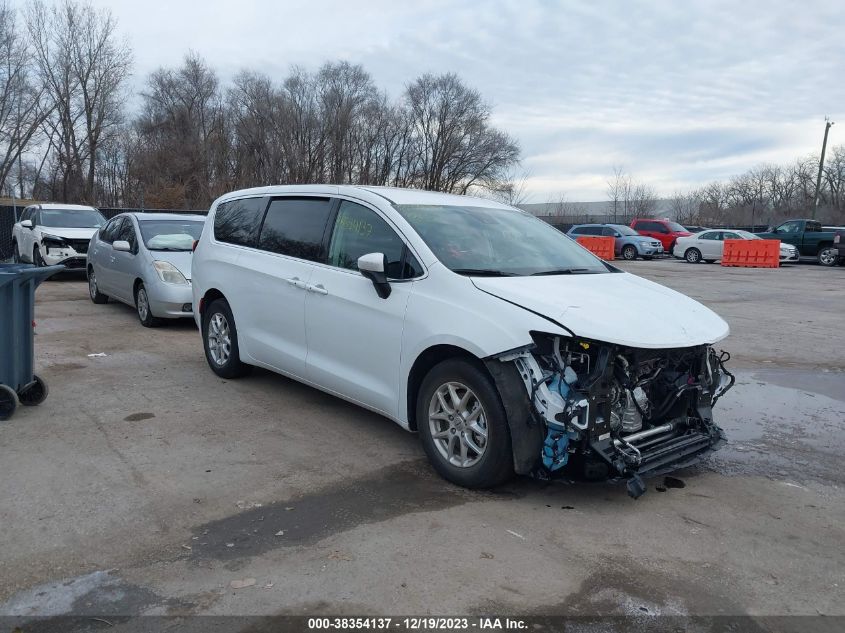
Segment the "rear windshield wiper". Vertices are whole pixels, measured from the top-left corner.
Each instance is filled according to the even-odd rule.
[[[519,276],[516,274],[493,269],[478,269],[466,268],[452,269],[452,271],[458,274],[470,276],[506,277]]]
[[[587,268],[564,268],[560,269],[556,269],[536,272],[531,274],[533,276],[553,275],[576,274],[594,274],[602,272]]]

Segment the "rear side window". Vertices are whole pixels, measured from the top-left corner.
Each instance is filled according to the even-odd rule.
[[[331,210],[331,200],[327,198],[280,198],[272,201],[269,207],[262,226],[258,247],[263,250],[314,261],[324,261],[322,241],[326,226]]]
[[[214,236],[217,241],[244,246],[255,246],[263,208],[263,198],[255,197],[225,202],[218,205],[214,218]]]
[[[371,210],[353,202],[343,201],[340,205],[329,248],[328,263],[337,267],[358,270],[357,261],[361,255],[378,252],[385,254],[388,262],[386,272],[389,279],[408,279],[419,275],[421,267],[407,250],[405,244],[395,231],[377,214]]]

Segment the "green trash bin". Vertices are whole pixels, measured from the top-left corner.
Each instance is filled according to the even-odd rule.
[[[34,291],[42,281],[65,268],[61,266],[36,267],[30,264],[0,264],[0,421],[9,419],[19,404],[38,405],[47,397],[47,386],[43,379],[34,374]]]

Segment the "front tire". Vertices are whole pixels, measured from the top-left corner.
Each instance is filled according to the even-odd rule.
[[[12,258],[14,263],[21,263],[20,254],[17,242],[13,242],[13,253]]]
[[[148,294],[143,283],[140,283],[135,292],[135,297],[136,311],[142,326],[152,328],[161,325],[162,320],[152,315]]]
[[[463,359],[449,359],[435,366],[424,379],[417,396],[416,409],[417,426],[424,449],[435,470],[448,481],[467,488],[489,488],[502,483],[513,476],[513,461],[510,434],[505,411],[493,382],[478,365]]]
[[[819,264],[826,267],[830,267],[835,266],[839,258],[838,250],[832,246],[825,246],[817,253],[817,259]]]
[[[98,288],[96,277],[93,267],[89,267],[87,274],[88,274],[89,296],[93,303],[98,304],[106,304],[108,301],[108,296],[101,293]]]
[[[684,257],[687,262],[694,264],[701,262],[701,253],[698,249],[694,248],[689,248],[685,253]]]
[[[215,299],[202,313],[202,332],[204,349],[207,361],[211,369],[220,377],[229,379],[243,377],[251,372],[252,367],[240,361],[237,331],[230,307],[225,299]]]
[[[38,245],[34,245],[33,250],[32,261],[34,265],[38,267],[42,267],[46,266],[46,264],[42,257],[40,253],[40,249]]]
[[[623,259],[630,261],[635,260],[638,254],[636,247],[632,245],[625,245],[622,250],[622,255]]]

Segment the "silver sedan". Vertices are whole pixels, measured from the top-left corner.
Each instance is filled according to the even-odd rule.
[[[125,213],[114,217],[94,234],[90,242],[86,265],[90,298],[95,303],[105,303],[111,298],[127,304],[135,308],[142,325],[149,327],[160,325],[163,319],[168,319],[193,316],[191,288],[192,243],[200,237],[205,216],[162,213]]]

